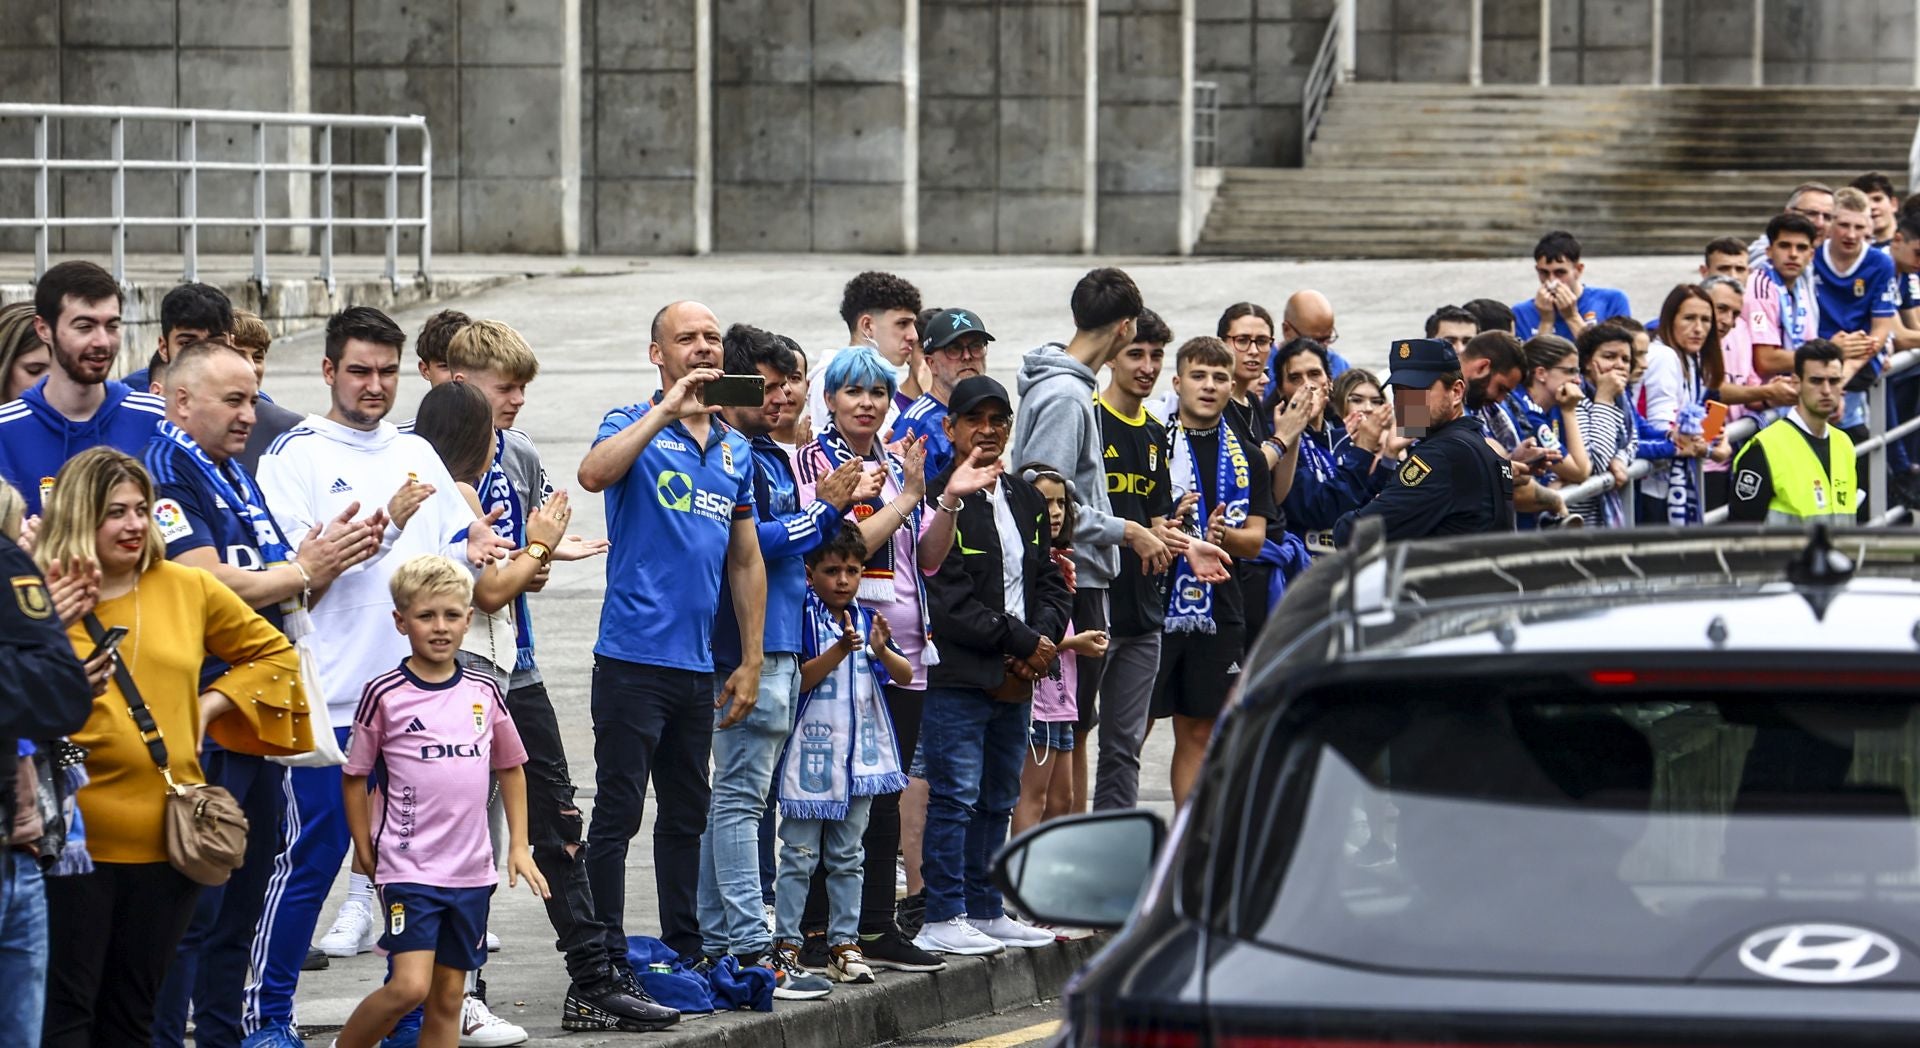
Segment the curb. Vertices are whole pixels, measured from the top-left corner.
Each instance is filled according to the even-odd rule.
[[[732,1012],[686,1020],[666,1033],[674,1048],[846,1048],[900,1039],[937,1026],[1030,1005],[1059,996],[1068,980],[1106,944],[1106,934],[1032,950],[1014,949],[992,957],[947,957],[948,969],[934,973],[881,972],[872,986],[839,986],[823,1001],[776,1002],[774,1012]],[[634,1045],[633,1034],[614,1034],[604,1043]],[[583,1045],[597,1043],[574,1033],[567,1043]]]

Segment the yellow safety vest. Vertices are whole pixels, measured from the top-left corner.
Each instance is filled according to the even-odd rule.
[[[1766,522],[1796,524],[1819,518],[1854,518],[1856,511],[1858,490],[1854,447],[1848,435],[1830,424],[1827,428],[1831,466],[1826,470],[1794,421],[1783,417],[1760,431],[1755,440],[1764,450],[1773,484]],[[1738,463],[1736,459],[1734,482],[1739,482]]]

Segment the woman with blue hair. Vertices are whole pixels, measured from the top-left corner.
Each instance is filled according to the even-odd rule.
[[[864,537],[867,558],[858,592],[858,603],[888,621],[894,643],[912,667],[912,679],[884,685],[885,702],[894,723],[903,768],[911,765],[920,728],[927,665],[938,663],[938,653],[928,632],[923,571],[937,568],[947,552],[950,529],[942,528],[932,541],[922,541],[936,512],[922,505],[926,487],[923,438],[901,443],[897,456],[880,437],[896,390],[896,369],[868,346],[839,349],[816,379],[827,406],[828,422],[814,440],[798,448],[794,464],[802,504],[812,501],[817,484],[846,462],[859,460],[867,470],[885,472],[878,496],[851,506],[847,515]],[[918,949],[896,928],[894,860],[902,842],[899,793],[874,796],[865,837],[864,878],[859,929],[865,958],[872,966],[912,971],[939,970],[944,962]],[[825,964],[826,899],[817,879],[802,925],[808,936],[802,959]]]

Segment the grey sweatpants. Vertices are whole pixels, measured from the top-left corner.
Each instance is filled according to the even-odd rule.
[[[1098,755],[1092,797],[1092,810],[1127,809],[1138,805],[1141,754],[1149,722],[1150,704],[1160,658],[1162,632],[1156,631],[1133,637],[1111,639],[1104,659],[1099,687]]]

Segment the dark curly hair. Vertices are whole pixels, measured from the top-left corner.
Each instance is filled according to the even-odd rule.
[[[910,282],[893,274],[879,271],[865,271],[850,279],[844,287],[840,311],[843,320],[850,330],[855,327],[860,316],[900,309],[918,314],[922,307],[920,293]]]

